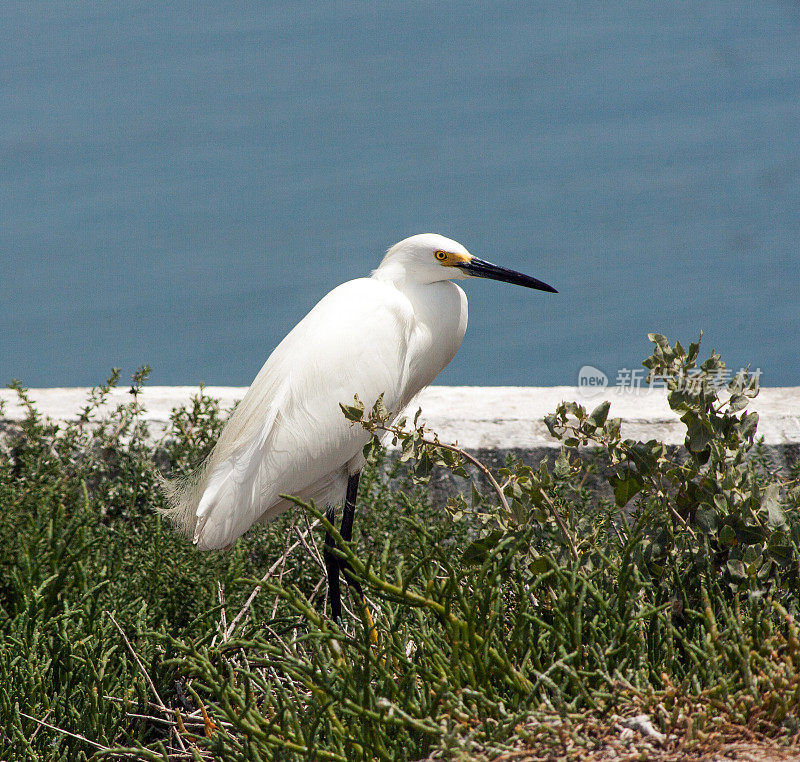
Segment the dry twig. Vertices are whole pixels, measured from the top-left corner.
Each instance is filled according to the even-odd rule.
[[[301,540],[296,540],[269,569],[261,579],[259,583],[253,590],[242,608],[234,618],[225,632],[225,639],[229,638],[242,618],[247,612],[255,599],[268,579],[283,562],[285,557],[301,544]],[[317,522],[311,525],[309,530],[315,526]]]
[[[37,723],[41,726],[43,726],[68,736],[84,742],[97,749],[104,751],[110,751],[110,748],[102,745],[85,737],[85,736],[68,731],[20,711],[19,715]]]
[[[172,710],[167,707],[161,698],[153,681],[124,631],[110,611],[106,610],[105,612],[120,633],[126,645],[134,660],[138,666],[155,697],[159,707],[166,715],[171,717],[173,714]],[[187,752],[186,748],[180,733],[175,732],[176,739],[182,751]]]

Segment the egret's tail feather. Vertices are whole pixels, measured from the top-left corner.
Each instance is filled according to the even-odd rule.
[[[202,496],[205,466],[202,466],[187,476],[167,480],[162,474],[158,474],[160,486],[170,506],[159,510],[175,527],[182,534],[191,539],[193,538],[197,521],[196,508]]]
[[[326,449],[309,433],[304,441],[299,433],[301,425],[313,431],[317,418],[301,406],[289,404],[288,380],[282,388],[259,389],[254,385],[231,416],[213,450],[201,467],[189,476],[171,481],[162,478],[161,485],[170,506],[161,512],[201,550],[216,550],[228,547],[255,523],[268,521],[291,506],[291,502],[281,498],[281,494],[293,494],[306,501],[314,501],[321,505],[337,503],[344,497],[347,483],[347,468],[345,464],[334,464],[334,468],[319,461]],[[285,405],[294,411],[294,419],[287,425],[281,417]],[[360,453],[363,442],[352,443],[347,460]],[[346,440],[349,433],[348,423],[337,415],[336,419]]]
[[[265,445],[264,436],[254,436],[251,441],[232,450],[222,437],[204,464],[192,474],[175,480],[159,479],[170,507],[159,511],[199,548],[205,550],[226,548],[260,517],[264,505],[274,501],[273,492],[265,482],[266,472],[260,450]]]

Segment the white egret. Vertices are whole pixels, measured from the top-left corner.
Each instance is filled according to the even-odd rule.
[[[344,503],[341,536],[350,541],[360,472],[365,462],[361,452],[370,435],[345,418],[338,403],[352,403],[355,393],[370,408],[382,393],[385,406],[397,416],[425,386],[429,385],[455,355],[467,327],[467,296],[453,280],[482,277],[556,293],[542,281],[473,257],[461,244],[437,234],[421,234],[405,239],[389,249],[378,268],[368,277],[346,282],[328,293],[275,348],[224,428],[210,456],[191,479],[167,485],[172,508],[166,513],[203,550],[226,548],[256,523],[267,523],[293,504],[280,496],[287,494],[325,506],[332,523],[338,506]],[[343,563],[331,552],[332,538],[327,535],[325,557],[333,619],[340,618],[339,575]]]

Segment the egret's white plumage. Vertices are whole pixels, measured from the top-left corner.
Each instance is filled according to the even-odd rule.
[[[165,484],[173,508],[165,511],[203,550],[227,547],[257,522],[266,523],[292,505],[280,495],[289,494],[325,507],[342,504],[348,487],[364,465],[362,450],[370,435],[344,418],[338,403],[351,403],[356,394],[370,408],[382,393],[385,406],[397,416],[454,357],[467,327],[467,301],[463,290],[451,281],[471,277],[485,277],[547,291],[556,291],[540,281],[473,257],[461,244],[439,235],[423,234],[405,239],[391,248],[371,277],[346,282],[326,295],[274,350],[226,425],[207,462],[188,480]]]
[[[369,407],[383,394],[386,407],[397,414],[452,360],[463,338],[467,323],[467,301],[464,292],[452,280],[471,276],[457,266],[445,265],[435,258],[435,252],[445,252],[457,261],[466,262],[473,259],[462,245],[440,235],[426,234],[410,237],[392,247],[372,276],[348,282],[328,293],[273,351],[225,427],[211,455],[201,469],[186,482],[167,485],[173,508],[168,512],[202,550],[227,547],[257,522],[266,523],[292,505],[279,495],[290,494],[319,505],[337,505],[344,500],[348,477],[363,467],[362,448],[370,436],[345,418],[338,403],[351,403],[355,394]]]

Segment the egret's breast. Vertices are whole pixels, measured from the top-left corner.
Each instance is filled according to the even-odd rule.
[[[441,281],[433,283],[411,286],[405,291],[414,309],[414,326],[409,343],[406,380],[403,397],[405,405],[422,389],[431,383],[454,357],[465,335],[468,315],[466,295],[461,288],[451,281]]]

